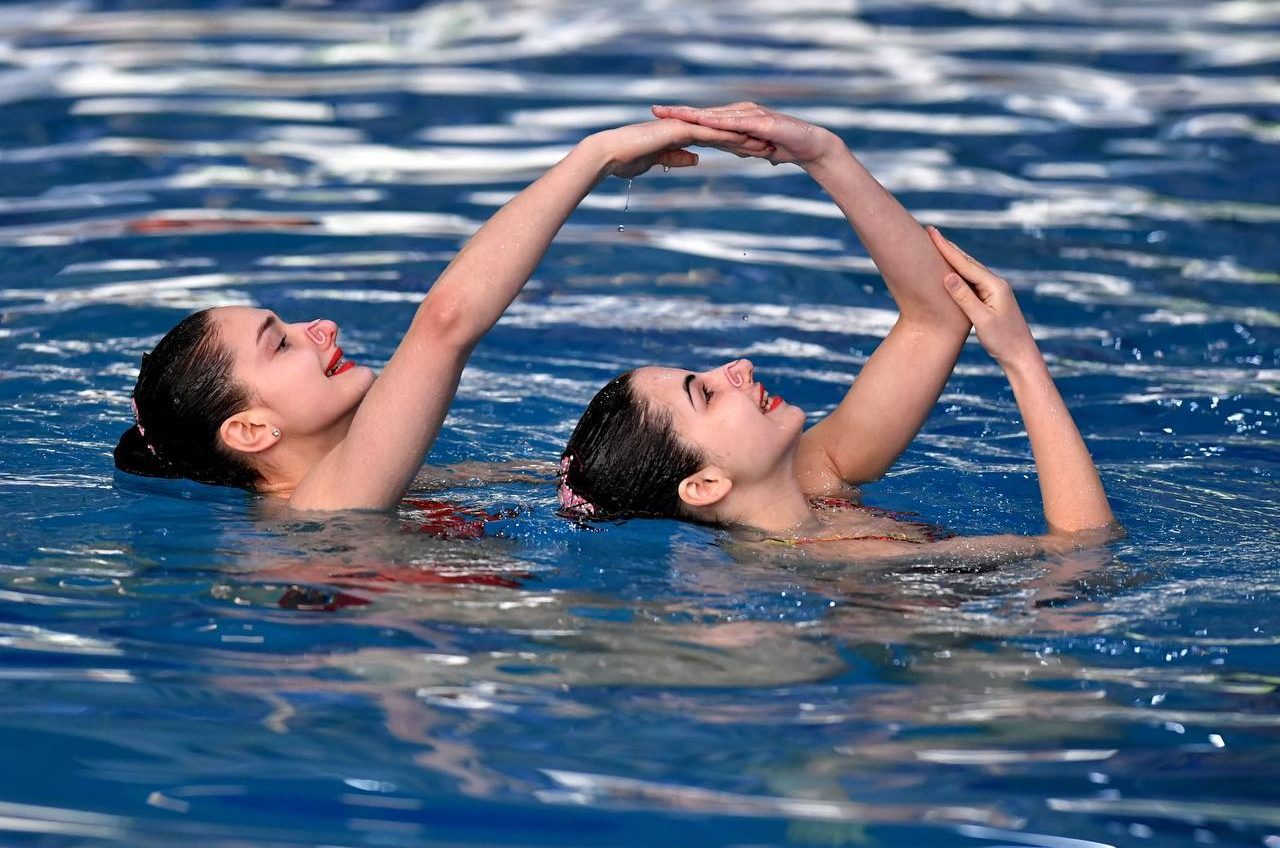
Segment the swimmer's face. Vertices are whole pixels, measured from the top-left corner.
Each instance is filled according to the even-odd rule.
[[[675,432],[682,440],[697,447],[711,464],[719,466],[739,485],[768,478],[797,444],[805,423],[804,411],[769,393],[761,383],[755,381],[753,365],[749,360],[739,359],[709,371],[696,372],[653,366],[637,369],[632,378],[633,390],[647,402],[669,412]]]
[[[286,324],[269,310],[243,307],[228,307],[214,310],[211,317],[217,323],[222,342],[234,355],[233,375],[250,390],[253,405],[269,410],[271,424],[287,436],[306,436],[349,425],[350,418],[372,384],[375,376],[371,368],[353,365],[343,358],[337,344],[338,328],[334,322],[326,320]]]

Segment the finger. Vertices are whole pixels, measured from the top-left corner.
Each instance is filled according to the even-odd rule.
[[[675,105],[652,105],[651,110],[652,114],[659,119],[670,118],[674,118],[680,120],[684,120],[691,123],[696,123],[694,117],[698,110],[692,107]]]
[[[698,155],[690,151],[682,149],[665,151],[657,157],[657,163],[667,167],[689,167],[694,166],[698,163],[699,159]]]
[[[934,227],[928,227],[927,230],[935,245],[945,260],[958,272],[971,282],[981,282],[991,285],[998,285],[1004,282],[1002,278],[990,271],[986,266],[974,259],[945,237]]]
[[[760,109],[758,105],[750,101],[738,101],[734,103],[708,107],[702,107],[706,111],[740,110],[753,109]]]
[[[734,112],[762,114],[767,110],[748,100],[720,106],[706,107],[696,107],[683,104],[668,104],[651,106],[651,110],[655,111],[672,112],[670,111],[711,113]]]
[[[738,132],[760,138],[768,138],[772,133],[772,117],[765,115],[726,113],[701,113],[696,116],[696,121],[699,125],[729,131]]]
[[[721,106],[707,107],[701,110],[708,113],[722,114],[729,113],[752,114],[763,114],[768,111],[754,102],[746,101],[741,101]]]
[[[953,272],[946,275],[943,280],[943,284],[948,293],[957,304],[969,320],[976,325],[980,320],[986,317],[989,309],[959,274]]]
[[[659,118],[672,118],[689,123],[704,123],[709,119],[729,117],[764,117],[770,113],[752,103],[740,103],[722,107],[702,108],[680,105],[656,105],[651,107],[652,113]]]
[[[714,127],[691,121],[684,121],[675,115],[665,113],[685,107],[655,107],[655,114],[663,114],[658,123],[672,140],[673,145],[684,145],[690,142],[700,145],[725,150],[741,157],[755,157],[764,158],[773,153],[774,146],[767,140],[740,132]]]
[[[768,159],[776,154],[776,149],[769,145],[744,147],[715,145],[717,148],[733,154],[742,158],[753,158]]]
[[[745,140],[739,143],[723,143],[719,145],[725,149],[732,147],[751,153],[763,153],[772,149],[773,145],[764,140],[751,137],[745,137]]]
[[[976,260],[961,248],[945,236],[935,227],[928,228],[938,237],[940,243],[950,247],[956,253],[975,265],[981,266],[981,263]]]
[[[707,126],[700,124],[690,124],[688,129],[694,140],[703,144],[737,146],[749,149],[762,149],[767,146],[767,142],[744,133]]]
[[[926,226],[926,231],[935,247],[948,263],[958,270],[960,265],[964,264],[960,260],[972,259],[949,240],[934,226]]]
[[[716,110],[702,108],[683,105],[656,105],[651,107],[652,113],[659,118],[672,118],[689,123],[698,123],[699,117],[717,114]]]

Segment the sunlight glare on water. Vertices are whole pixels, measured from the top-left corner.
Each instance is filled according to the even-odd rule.
[[[0,841],[14,845],[454,845],[1279,846],[1280,715],[1280,514],[1275,495],[1280,382],[1280,129],[1280,10],[1263,0],[939,0],[671,3],[562,0],[244,4],[89,0],[0,7],[0,417],[0,485],[7,518],[0,532]],[[476,227],[588,133],[647,117],[650,103],[726,103],[750,98],[833,128],[904,205],[1008,277],[1094,454],[1127,537],[1104,550],[997,567],[839,566],[793,552],[765,559],[700,526],[634,521],[585,531],[556,516],[550,471],[584,404],[612,375],[650,361],[701,369],[745,354],[784,396],[817,417],[831,409],[895,318],[894,304],[837,208],[800,170],[703,150],[700,164],[602,184],[582,203],[509,313],[475,352],[431,463],[509,462],[495,482],[470,465],[421,486],[396,514],[282,518],[240,492],[117,475],[110,466],[141,356],[189,310],[235,304],[268,307],[290,320],[334,317],[350,358],[377,366],[389,359],[425,290]],[[1041,530],[1033,465],[1011,395],[998,368],[971,342],[924,432],[865,502],[969,533]],[[443,519],[423,497],[463,505]]]

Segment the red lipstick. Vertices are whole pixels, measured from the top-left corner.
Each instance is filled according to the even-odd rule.
[[[355,365],[349,361],[342,362],[343,352],[342,348],[336,348],[324,372],[327,377],[333,377],[345,372]]]

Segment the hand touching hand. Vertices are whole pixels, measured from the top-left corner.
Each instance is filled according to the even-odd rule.
[[[984,349],[1005,369],[1028,360],[1042,361],[1038,348],[1008,283],[948,240],[936,228],[928,227],[928,233],[938,250],[954,271],[944,278],[943,285],[971,322]]]
[[[740,132],[726,130],[673,119],[662,119],[603,131],[596,136],[607,148],[611,162],[609,173],[627,179],[639,176],[658,164],[668,167],[689,167],[697,164],[699,156],[683,148],[694,144],[727,150],[741,156],[760,155],[768,146],[765,142]]]
[[[658,118],[674,118],[693,124],[742,133],[766,143],[767,148],[760,152],[747,151],[738,155],[752,155],[767,159],[774,164],[793,162],[803,167],[818,161],[828,153],[843,146],[839,138],[829,131],[791,116],[748,102],[742,102],[724,106],[701,109],[687,106],[654,106],[652,111]]]

